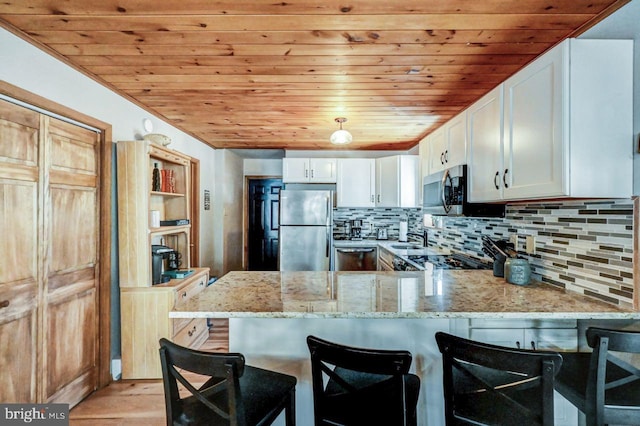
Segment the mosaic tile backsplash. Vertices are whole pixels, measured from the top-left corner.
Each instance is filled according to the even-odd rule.
[[[401,216],[406,216],[408,220],[408,232],[412,232],[422,234],[422,213],[420,208],[409,209],[405,208],[383,208],[367,209],[345,208],[334,209],[333,216],[334,226],[333,230],[334,238],[339,239],[345,237],[345,228],[344,224],[350,220],[363,220],[362,235],[362,239],[375,239],[377,228],[382,227],[387,228],[388,239],[393,240],[397,240],[399,235],[399,225]]]
[[[492,238],[508,240],[511,235],[517,234],[517,248],[523,257],[529,260],[534,276],[541,281],[627,308],[633,308],[633,200],[568,201],[553,203],[540,202],[507,205],[505,219],[454,218],[442,217],[442,229],[429,228],[429,245],[436,244],[479,257],[489,259],[482,251],[481,235],[487,235]],[[533,236],[535,243],[535,254],[525,254],[526,236]]]
[[[589,200],[554,202],[536,202],[507,205],[505,218],[478,218],[438,217],[436,228],[428,228],[429,246],[438,246],[485,259],[490,260],[482,251],[481,236],[486,235],[497,240],[503,239],[508,240],[511,235],[517,234],[517,248],[523,257],[530,261],[532,272],[535,278],[547,283],[596,298],[626,308],[633,308],[633,199],[617,200]],[[363,219],[363,238],[375,238],[377,226],[386,226],[390,239],[397,239],[400,215],[407,215],[409,222],[409,232],[422,233],[423,225],[421,209],[334,209],[334,237],[339,238],[344,232],[343,223],[351,219]],[[526,236],[532,236],[535,241],[535,254],[525,254]]]

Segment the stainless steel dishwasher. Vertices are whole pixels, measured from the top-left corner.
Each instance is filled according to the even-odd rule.
[[[372,270],[377,270],[377,247],[346,247],[342,248],[336,248],[334,253],[335,257],[335,271],[349,271]]]

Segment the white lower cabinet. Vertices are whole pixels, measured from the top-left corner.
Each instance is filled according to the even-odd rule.
[[[573,320],[538,321],[534,320],[469,320],[468,337],[473,340],[508,347],[515,348],[559,351],[578,351],[578,339],[577,322]],[[578,409],[556,391],[554,400],[555,426],[576,426],[578,422]]]
[[[395,255],[389,251],[381,247],[378,248],[377,266],[377,270],[382,271],[393,271],[394,269],[393,262]]]

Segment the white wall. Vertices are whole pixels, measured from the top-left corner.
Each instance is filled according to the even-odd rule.
[[[173,139],[171,147],[191,155],[191,146],[202,145],[199,141],[153,116],[141,108],[63,63],[0,27],[0,79],[53,101],[113,125],[113,141],[134,139],[145,133],[142,127],[142,120],[149,117],[154,125],[154,133],[164,133]]]
[[[283,163],[281,159],[244,159],[244,176],[255,176],[278,177],[282,177],[282,171]]]
[[[211,201],[214,219],[214,223],[212,236],[214,248],[214,259],[211,267],[212,274],[219,277],[232,270],[242,270],[243,242],[243,194],[244,189],[243,164],[243,159],[229,150],[216,150],[215,163],[215,178],[216,184]]]

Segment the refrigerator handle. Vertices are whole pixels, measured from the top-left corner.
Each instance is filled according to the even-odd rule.
[[[326,225],[329,226],[327,227],[332,226],[331,221],[331,196],[327,196],[326,200],[327,206],[326,221]]]
[[[327,209],[326,242],[326,257],[330,257],[331,239],[332,227],[331,218],[332,214],[331,205],[331,193],[326,197],[327,205]]]
[[[329,227],[327,227],[326,238],[326,257],[329,257],[330,255],[330,247],[331,243],[330,236],[331,231]]]

